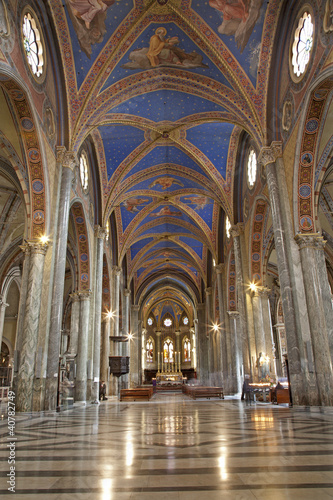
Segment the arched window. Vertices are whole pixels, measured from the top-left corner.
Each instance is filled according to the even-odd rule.
[[[256,154],[253,148],[251,148],[249,152],[247,168],[247,172],[248,184],[251,189],[254,185],[256,180],[257,168],[257,159]]]
[[[184,341],[184,361],[186,362],[190,362],[191,360],[191,345],[190,341],[188,337],[186,337]]]
[[[88,189],[88,159],[86,153],[83,151],[80,157],[80,178],[83,191],[86,193]]]
[[[174,361],[174,348],[173,341],[170,339],[166,339],[164,343],[163,352],[164,361],[165,363]]]
[[[37,20],[37,16],[34,16],[31,11],[26,11],[23,16],[22,23],[22,41],[26,57],[30,70],[37,81],[40,81],[44,68],[44,60],[45,54],[43,36],[42,38],[41,29]]]
[[[154,351],[153,341],[151,337],[148,338],[146,345],[146,362],[149,363],[153,363]]]

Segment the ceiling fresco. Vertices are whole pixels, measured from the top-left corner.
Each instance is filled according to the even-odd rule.
[[[207,284],[207,263],[209,258],[218,262],[218,227],[220,214],[224,212],[233,221],[233,184],[237,139],[243,129],[263,145],[269,60],[279,5],[279,0],[53,0],[52,7],[57,26],[68,91],[71,146],[78,153],[88,135],[93,134],[100,170],[104,223],[114,212],[117,232],[111,236],[117,239],[120,266],[126,258],[129,282],[133,280],[135,301],[144,303],[145,311],[150,311],[165,292],[165,301],[170,301],[173,293],[178,305],[170,306],[174,314],[180,303],[186,308],[203,293],[202,284]],[[158,306],[165,311],[166,302]]]

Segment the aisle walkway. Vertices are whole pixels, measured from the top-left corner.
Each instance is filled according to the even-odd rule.
[[[224,500],[333,499],[333,409],[309,411],[261,404],[247,406],[238,400],[192,401],[179,394],[158,394],[148,403],[121,403],[110,401],[48,416],[19,415],[16,421],[15,470],[16,490],[14,499],[81,500]],[[6,416],[1,422],[1,474],[0,495],[13,494],[7,490],[9,449],[6,445],[8,436]]]

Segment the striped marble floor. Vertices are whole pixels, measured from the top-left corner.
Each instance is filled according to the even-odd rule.
[[[2,406],[0,465],[1,475],[0,496],[11,495],[17,500],[39,499],[56,500],[74,499],[87,500],[222,500],[333,499],[333,410],[329,408],[308,410],[258,403],[247,406],[239,400],[206,400],[192,401],[181,394],[155,395],[150,402],[119,403],[110,399],[98,406],[91,405],[59,413],[23,415],[16,415],[15,438],[15,493],[8,491],[9,456],[10,450],[6,415]]]

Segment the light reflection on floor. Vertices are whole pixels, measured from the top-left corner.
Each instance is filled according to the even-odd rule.
[[[333,409],[307,411],[262,403],[247,406],[239,400],[206,400],[192,401],[181,394],[171,394],[156,396],[148,403],[119,403],[112,400],[59,414],[37,415],[18,415],[16,425],[16,488],[15,499],[96,500],[165,500],[227,500],[333,499]],[[0,452],[1,464],[1,496],[7,495],[8,451],[3,445]],[[8,430],[5,417],[0,423],[1,433],[5,443]]]

